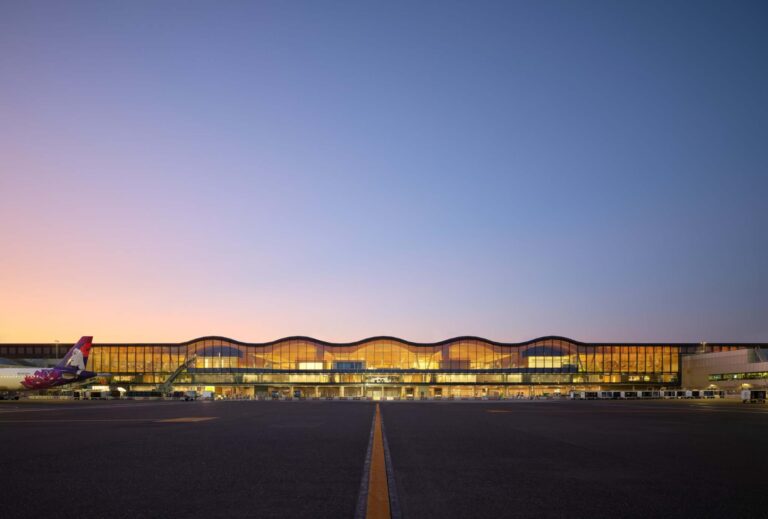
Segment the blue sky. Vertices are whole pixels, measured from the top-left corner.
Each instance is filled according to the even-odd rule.
[[[584,340],[768,341],[768,209],[768,65],[768,8],[761,2],[11,2],[0,7],[0,242],[6,253],[0,263],[0,340],[44,340],[90,333],[109,340],[180,340],[213,333],[253,341],[300,333],[330,340],[352,340],[379,333],[429,341],[467,333],[511,342],[554,333]]]

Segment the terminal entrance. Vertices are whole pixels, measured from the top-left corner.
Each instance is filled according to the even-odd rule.
[[[391,386],[374,386],[374,387],[365,387],[365,396],[373,400],[393,400],[402,396],[402,388],[398,386],[393,387]]]

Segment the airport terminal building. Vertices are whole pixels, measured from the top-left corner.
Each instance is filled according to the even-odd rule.
[[[585,343],[562,337],[549,336],[519,343],[502,343],[476,337],[459,337],[435,343],[416,343],[393,337],[374,337],[350,343],[331,343],[307,337],[290,337],[266,343],[246,343],[223,337],[205,337],[181,343],[93,344],[88,365],[89,370],[112,374],[111,379],[98,381],[136,391],[166,388],[182,390],[213,391],[224,396],[239,397],[267,396],[275,393],[313,397],[425,398],[507,397],[565,393],[571,390],[632,389],[656,389],[680,387],[682,383],[683,360],[700,355],[714,355],[742,350],[764,351],[768,344],[720,343]],[[0,344],[0,362],[26,365],[53,363],[70,346],[45,344]]]

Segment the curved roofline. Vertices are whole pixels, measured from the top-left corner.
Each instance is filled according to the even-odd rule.
[[[501,342],[477,336],[458,336],[434,342],[420,342],[412,341],[393,336],[380,335],[349,342],[337,342],[327,341],[307,336],[289,336],[265,342],[247,342],[220,336],[213,335],[200,337],[177,343],[170,344],[186,345],[205,340],[220,340],[246,346],[268,346],[291,340],[305,340],[329,346],[351,347],[374,341],[385,340],[393,341],[417,347],[431,347],[444,345],[458,341],[471,340],[478,341],[497,346],[524,346],[547,340],[555,340],[564,341],[576,345],[610,345],[625,344],[630,346],[641,345],[670,345],[675,343],[621,343],[617,342],[603,343],[589,343],[562,336],[554,335],[543,336],[520,342]],[[677,343],[687,345],[695,345],[699,343]]]
[[[323,340],[308,336],[289,336],[265,342],[247,342],[220,336],[213,335],[200,337],[179,343],[162,343],[167,344],[187,345],[202,340],[222,340],[241,345],[252,346],[267,346],[289,340],[305,340],[331,346],[354,346],[377,340],[390,340],[414,346],[438,346],[461,340],[475,340],[498,346],[526,346],[537,342],[549,340],[558,340],[581,346],[699,346],[703,344],[713,346],[768,347],[768,343],[718,342],[701,341],[697,342],[625,342],[621,341],[601,342],[588,342],[557,335],[547,335],[519,342],[507,342],[497,341],[477,336],[458,336],[434,342],[422,342],[412,341],[393,336],[382,335],[369,337],[355,341],[347,342],[336,342]]]
[[[394,341],[414,346],[428,347],[433,346],[439,346],[458,341],[467,340],[471,340],[480,341],[494,345],[503,346],[523,346],[546,340],[559,340],[568,342],[579,345],[587,344],[576,340],[560,336],[545,336],[522,342],[514,343],[499,342],[476,336],[459,336],[434,342],[416,342],[392,336],[385,336],[374,336],[350,342],[334,342],[322,340],[307,336],[290,336],[270,341],[254,343],[241,341],[222,336],[208,336],[200,337],[179,343],[179,345],[187,345],[204,340],[222,340],[241,345],[250,346],[267,346],[286,341],[293,340],[304,340],[330,346],[339,346],[344,347],[355,346],[374,341],[385,340]]]
[[[581,346],[680,346],[694,347],[704,344],[710,346],[732,346],[745,348],[754,347],[768,348],[768,343],[720,342],[624,342],[620,341],[606,342],[587,342],[556,335],[543,336],[520,342],[502,342],[476,336],[459,336],[434,342],[416,342],[392,336],[374,336],[351,342],[335,342],[322,340],[307,336],[290,336],[264,342],[248,342],[217,335],[210,335],[179,342],[113,342],[93,343],[98,346],[182,346],[205,340],[219,340],[243,346],[267,346],[290,340],[303,340],[325,345],[346,347],[355,346],[378,340],[388,340],[419,347],[439,346],[462,340],[472,340],[498,346],[526,346],[537,342],[551,340],[558,340]],[[51,346],[52,343],[0,343],[5,346]],[[60,347],[70,347],[72,343],[59,343]]]

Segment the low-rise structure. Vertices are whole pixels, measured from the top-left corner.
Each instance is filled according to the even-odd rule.
[[[729,351],[696,354],[684,356],[682,364],[682,384],[687,387],[707,388],[715,388],[734,393],[742,389],[749,389],[768,388],[768,350],[765,345],[756,345],[752,347],[746,347]]]
[[[434,343],[417,343],[393,337],[375,337],[349,343],[332,343],[307,337],[290,337],[264,343],[247,343],[223,337],[205,337],[181,343],[93,343],[88,370],[112,374],[109,383],[135,391],[165,389],[202,391],[236,397],[275,395],[317,397],[422,398],[503,397],[566,394],[570,391],[614,389],[642,390],[684,387],[706,388],[713,382],[708,377],[725,374],[768,371],[768,364],[761,367],[747,361],[766,348],[767,344],[713,343],[586,343],[563,337],[550,336],[519,343],[503,343],[476,337],[459,337]],[[0,357],[28,363],[48,359],[55,364],[55,351],[64,352],[68,345],[34,344],[0,344]]]

